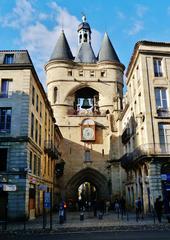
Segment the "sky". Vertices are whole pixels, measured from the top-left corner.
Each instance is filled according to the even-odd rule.
[[[45,80],[44,65],[47,63],[62,29],[64,29],[64,31],[74,56],[78,48],[77,35],[77,29],[78,25],[81,21],[82,13],[86,14],[87,21],[90,25],[92,30],[92,45],[94,50],[97,55],[100,48],[102,39],[105,32],[107,32],[118,55],[121,61],[127,69],[134,46],[137,41],[144,40],[170,42],[170,1],[168,0],[108,0],[0,0],[0,50],[11,50],[28,49],[32,60],[41,82],[45,85]]]

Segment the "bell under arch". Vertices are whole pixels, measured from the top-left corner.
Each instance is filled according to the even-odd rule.
[[[66,198],[68,199],[72,199],[76,201],[78,197],[77,195],[77,191],[80,185],[84,183],[84,182],[88,182],[90,183],[96,188],[97,196],[98,199],[109,199],[109,195],[108,182],[106,177],[98,171],[94,169],[88,167],[84,169],[75,174],[69,181],[66,186],[65,191],[66,189]]]

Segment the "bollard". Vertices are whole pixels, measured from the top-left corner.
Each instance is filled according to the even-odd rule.
[[[82,211],[80,214],[80,221],[83,221],[84,219],[84,213]]]

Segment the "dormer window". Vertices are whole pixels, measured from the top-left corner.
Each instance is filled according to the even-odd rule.
[[[82,77],[84,75],[83,70],[80,70],[79,72],[79,76]]]
[[[5,64],[12,64],[14,61],[14,54],[5,54],[4,63]]]
[[[106,70],[102,70],[101,73],[101,77],[106,77]]]

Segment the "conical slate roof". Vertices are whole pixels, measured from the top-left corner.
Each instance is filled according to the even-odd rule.
[[[120,62],[120,61],[117,55],[109,38],[107,34],[108,33],[105,33],[101,46],[98,56],[98,60],[99,62],[104,61],[113,61]]]
[[[52,54],[50,58],[50,60],[73,60],[74,58],[71,51],[65,35],[64,32],[63,30],[59,38],[58,39]]]
[[[87,43],[83,43],[81,44],[76,57],[75,58],[75,62],[88,63],[94,63],[96,62],[96,58],[92,48],[91,45],[92,44]]]

